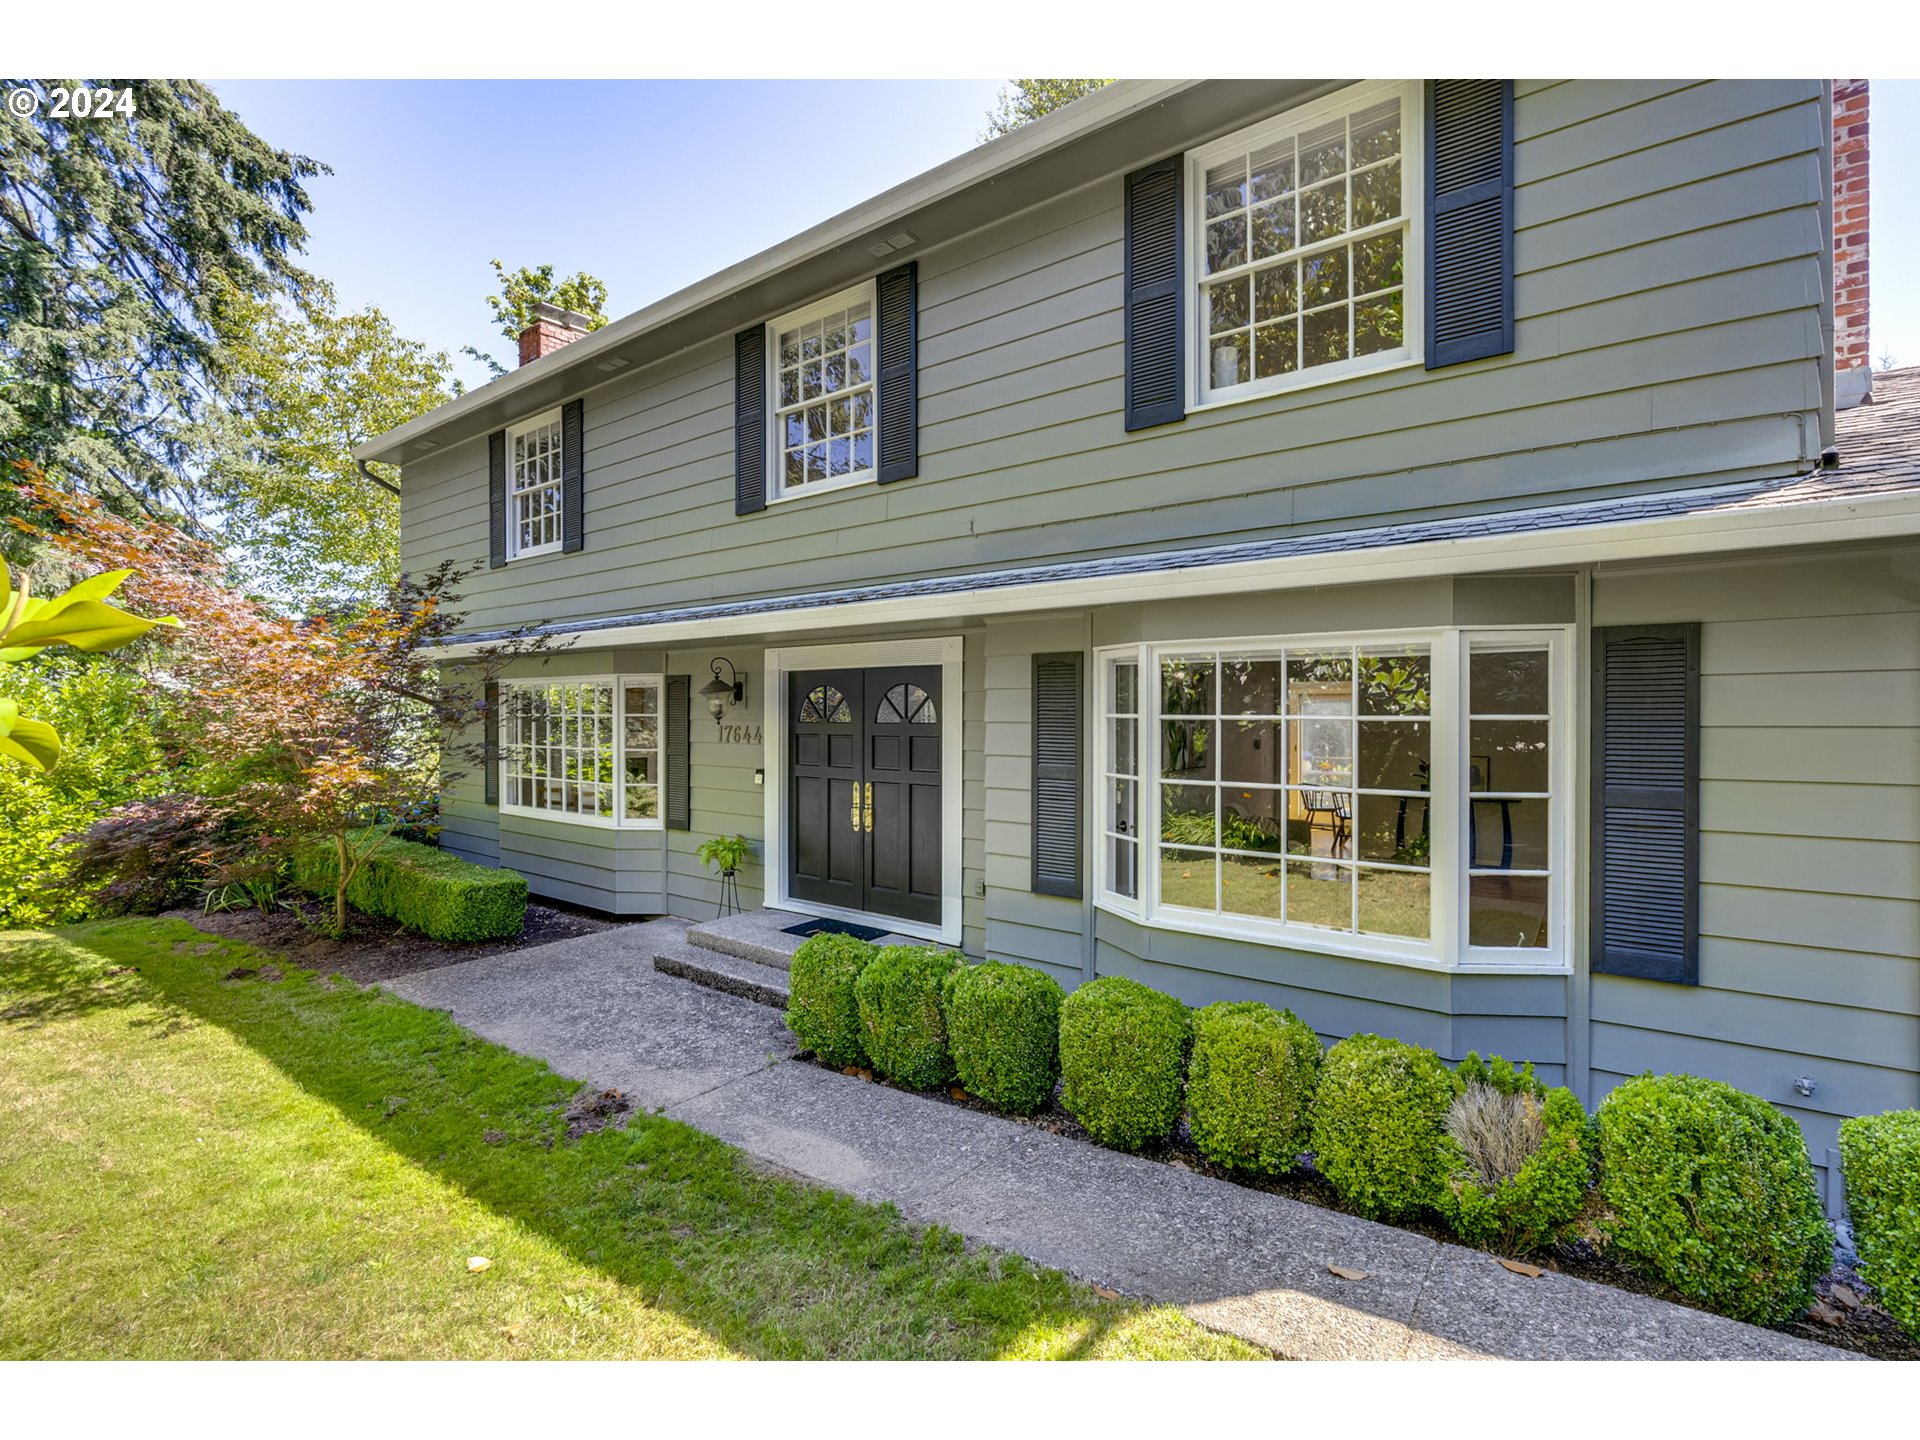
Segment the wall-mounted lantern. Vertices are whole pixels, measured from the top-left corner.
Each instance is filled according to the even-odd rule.
[[[708,709],[716,722],[720,721],[729,705],[738,705],[744,703],[744,679],[735,669],[730,660],[720,657],[711,662],[713,677],[699,692],[706,700]],[[721,679],[721,668],[725,665],[730,679]]]

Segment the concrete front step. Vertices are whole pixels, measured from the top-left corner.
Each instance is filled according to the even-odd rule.
[[[666,942],[655,947],[654,968],[664,974],[687,980],[704,987],[784,1011],[789,993],[789,977],[786,969],[762,964],[750,959],[680,942]]]
[[[785,933],[787,927],[800,923],[808,917],[791,912],[761,909],[695,924],[686,933],[686,942],[698,948],[784,970],[790,966],[792,956],[808,937]],[[927,943],[895,934],[885,934],[874,942],[881,945],[910,945]]]

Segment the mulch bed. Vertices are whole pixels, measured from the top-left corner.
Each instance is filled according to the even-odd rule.
[[[321,902],[301,899],[265,915],[253,909],[206,913],[194,907],[168,912],[208,933],[242,942],[323,974],[340,974],[360,984],[372,984],[419,972],[599,932],[630,922],[546,903],[528,903],[523,933],[513,939],[473,943],[450,943],[429,939],[390,920],[350,911],[347,937],[336,940],[323,933]]]
[[[1803,1319],[1773,1328],[1796,1337],[1886,1360],[1920,1360],[1920,1343],[1901,1335],[1889,1313],[1871,1300],[1872,1291],[1847,1261],[1838,1259],[1832,1270],[1816,1284],[1817,1300]],[[1305,1167],[1274,1177],[1252,1177],[1214,1165],[1192,1147],[1183,1117],[1173,1138],[1138,1151],[1142,1158],[1327,1209],[1351,1213],[1321,1176]],[[1550,1254],[1530,1254],[1525,1259],[1546,1269],[1696,1309],[1705,1308],[1599,1252],[1584,1240],[1560,1245]],[[957,1086],[930,1092],[909,1092],[1015,1124],[1025,1125],[1089,1144],[1098,1144],[1055,1099],[1033,1117],[1006,1115]],[[1438,1220],[1396,1222],[1396,1226],[1454,1246],[1463,1243]],[[867,1071],[821,1066],[869,1082],[906,1090]]]

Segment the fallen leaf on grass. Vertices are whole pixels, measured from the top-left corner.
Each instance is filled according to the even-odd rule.
[[[1121,1298],[1118,1291],[1096,1284],[1092,1287],[1096,1294],[1106,1299],[1115,1300]]]
[[[515,1322],[502,1327],[502,1333],[510,1340],[516,1340],[525,1327],[525,1322]]]
[[[1542,1268],[1525,1262],[1496,1257],[1500,1265],[1511,1272],[1532,1278],[1541,1278],[1545,1272]]]
[[[469,1256],[467,1263],[467,1267],[470,1272],[478,1273],[486,1270],[491,1266],[492,1262],[489,1258],[481,1256]]]
[[[1340,1278],[1351,1281],[1358,1281],[1369,1278],[1370,1272],[1354,1269],[1332,1264],[1328,1264],[1327,1268],[1329,1272]]]

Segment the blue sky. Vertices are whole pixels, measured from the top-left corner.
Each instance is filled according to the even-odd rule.
[[[336,174],[313,182],[308,266],[333,281],[346,308],[378,304],[406,334],[453,352],[469,384],[485,382],[487,371],[456,353],[470,343],[513,366],[512,346],[495,331],[483,297],[493,292],[492,257],[508,265],[552,263],[561,275],[583,269],[608,283],[610,316],[618,317],[772,244],[974,146],[1002,80],[921,82],[434,82],[214,81],[215,92],[267,141],[330,163]],[[814,136],[797,163],[779,159],[802,134]]]
[[[753,253],[973,146],[1002,80],[924,81],[399,82],[216,81],[216,91],[268,141],[324,160],[337,172],[312,185],[310,267],[333,281],[346,308],[380,304],[404,333],[454,353],[471,343],[512,365],[511,346],[494,331],[482,298],[492,290],[491,257],[510,266],[552,262],[562,274],[584,269],[607,281],[610,315],[619,316]],[[1920,194],[1915,155],[1920,136],[1920,82],[1874,82],[1873,346],[1907,364],[1920,363]],[[459,356],[462,378],[483,383],[485,369]]]

